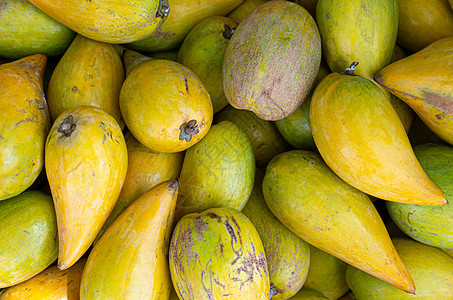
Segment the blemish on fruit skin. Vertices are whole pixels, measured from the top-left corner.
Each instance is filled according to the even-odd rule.
[[[78,87],[76,86],[74,86],[71,90],[71,91],[76,92],[78,91]]]
[[[326,18],[329,19],[330,17],[330,13],[327,13]]]

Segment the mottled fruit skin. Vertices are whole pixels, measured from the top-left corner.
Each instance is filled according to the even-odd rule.
[[[252,146],[244,131],[230,121],[224,121],[212,126],[208,134],[198,143],[187,150],[184,159],[179,180],[180,188],[176,212],[176,221],[187,213],[200,212],[209,208],[226,206],[241,210],[245,205],[252,191],[255,175],[255,161]]]
[[[266,170],[263,182],[263,192],[264,198],[270,210],[282,223],[301,238],[312,245],[364,271],[390,283],[405,291],[414,292],[414,285],[391,241],[382,219],[367,195],[349,185],[339,178],[325,163],[319,154],[305,150],[293,150],[278,155],[270,162]]]
[[[50,127],[50,119],[47,104],[43,90],[43,76],[47,58],[45,54],[36,54],[8,63],[0,65],[0,175],[0,200],[8,199],[19,194],[32,185],[44,167],[44,146]]]
[[[277,1],[267,2],[259,6],[254,10],[240,23],[232,37],[226,51],[223,67],[223,83],[225,95],[229,103],[235,108],[251,110],[259,117],[266,120],[276,120],[281,119],[292,113],[306,98],[314,82],[320,66],[321,54],[321,43],[319,33],[315,21],[307,11],[299,5],[288,1]]]
[[[113,117],[101,109],[93,106],[82,106],[64,111],[55,121],[48,135],[45,148],[45,165],[46,173],[55,205],[58,224],[59,248],[58,265],[61,270],[68,268],[76,262],[86,251],[94,240],[116,202],[125,179],[127,170],[127,149],[123,134],[118,124]]]
[[[211,126],[213,115],[213,109],[209,93],[197,75],[188,68],[179,63],[163,59],[154,59],[140,63],[132,70],[123,83],[120,93],[120,109],[125,122],[130,131],[138,141],[155,152],[163,152],[170,153],[183,151],[194,145],[207,134]],[[194,123],[196,131],[189,135],[183,135],[185,126]]]
[[[16,0],[14,1],[4,1],[0,2],[0,31],[2,34],[0,38],[0,56],[15,59],[39,53],[46,54],[50,56],[58,56],[63,54],[75,36],[77,34],[62,24],[53,19],[26,0]]]
[[[386,96],[376,84],[364,77],[337,73],[331,73],[320,82],[314,91],[310,107],[310,123],[314,140],[318,150],[328,166],[340,177],[349,184],[371,196],[390,201],[427,205],[445,205],[446,201],[442,191],[431,181],[421,167],[414,154],[405,130],[397,114]]]
[[[444,192],[449,203],[439,207],[425,206],[391,202],[386,202],[390,216],[400,229],[406,234],[419,242],[433,246],[453,249],[453,150],[453,146],[441,144],[425,144],[414,147],[414,151],[421,165],[427,174]]]
[[[257,299],[268,300],[270,296],[270,285],[266,257],[260,237],[254,226],[246,216],[237,210],[229,207],[207,209],[200,213],[195,213],[184,216],[176,225],[171,239],[169,257],[169,262],[172,281],[179,298],[184,300],[195,299],[219,299],[225,297],[232,300],[248,299],[252,300]]]
[[[347,282],[357,300],[371,300],[394,299],[402,300],[411,299],[450,299],[453,294],[453,258],[440,249],[420,243],[411,239],[405,238],[394,238],[393,242],[404,263],[415,282],[416,289],[415,294],[406,293],[370,275],[350,266],[347,266],[346,275]]]
[[[268,208],[263,195],[262,188],[263,172],[257,169],[253,191],[246,205],[241,212],[249,218],[258,232],[262,242],[266,255],[271,287],[272,299],[277,300],[287,299],[291,297],[302,288],[309,270],[310,260],[310,249],[309,244],[300,238],[279,221]]]
[[[226,16],[239,24],[245,17],[249,14],[257,7],[265,2],[270,1],[268,0],[244,0],[242,3]]]
[[[160,6],[165,2],[162,0],[153,0],[149,1],[137,0],[128,1],[126,6],[123,1],[113,0],[81,1],[61,1],[57,2],[49,0],[32,0],[30,2],[51,17],[76,32],[88,38],[98,41],[115,44],[132,42],[143,39],[151,34],[160,27],[165,20],[168,14],[160,13]]]
[[[354,61],[360,62],[355,71],[355,74],[371,79],[375,73],[385,66],[390,63],[396,42],[398,27],[398,0],[319,0],[316,7],[316,19],[321,37],[324,56],[332,72],[343,72]]]
[[[44,270],[56,260],[58,253],[57,224],[54,207],[51,196],[39,191],[25,191],[19,195],[4,201],[0,201],[0,289],[18,284],[30,278]]]
[[[118,217],[95,245],[89,255],[83,273],[80,286],[80,300],[105,299],[147,299],[152,300],[169,299],[171,284],[170,274],[167,259],[174,213],[178,189],[178,181],[165,181],[150,189],[141,196]]]

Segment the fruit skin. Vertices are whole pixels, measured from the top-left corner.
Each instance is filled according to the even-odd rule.
[[[453,67],[453,55],[451,49],[453,46],[453,37],[449,37],[434,42],[423,49],[407,57],[397,61],[385,67],[376,74],[374,78],[377,82],[399,98],[408,104],[431,130],[441,138],[447,142],[453,145],[453,85],[450,84],[453,79],[452,73],[448,71]]]
[[[175,219],[178,220],[187,213],[199,212],[209,208],[226,206],[234,208],[240,211],[245,205],[252,191],[255,177],[255,161],[252,146],[244,131],[230,121],[224,121],[212,126],[208,134],[199,142],[186,151],[181,172],[179,179],[180,187]]]
[[[304,287],[301,289],[300,289],[296,295],[288,299],[295,300],[327,300],[330,298],[325,297],[322,293],[316,290],[310,288]]]
[[[49,113],[43,89],[43,76],[47,60],[47,56],[43,54],[36,54],[11,62],[0,65],[0,117],[1,121],[0,130],[0,200],[8,199],[19,194],[27,189],[37,178],[44,166],[44,146],[50,127]]]
[[[143,39],[126,45],[127,47],[137,51],[156,52],[160,52],[174,49],[179,47],[191,29],[201,21],[212,16],[222,16],[226,15],[239,5],[244,0],[212,0],[208,1],[196,0],[173,0],[170,4],[170,12],[168,17],[162,26],[149,36]]]
[[[124,66],[125,72],[125,76],[128,76],[133,69],[139,64],[146,61],[151,60],[152,58],[130,49],[125,49],[122,54],[122,58]]]
[[[426,205],[445,205],[446,201],[444,194],[429,178],[423,170],[415,156],[404,128],[398,116],[385,95],[376,84],[366,78],[336,73],[332,73],[324,78],[314,91],[310,108],[310,122],[314,139],[319,152],[329,167],[340,177],[345,181],[356,188],[372,196],[389,201]]]
[[[257,168],[254,187],[247,203],[241,212],[248,217],[253,224],[260,236],[265,251],[269,274],[271,287],[272,299],[288,299],[301,289],[308,274],[310,262],[310,249],[309,244],[292,232],[276,218],[268,208],[263,195],[262,188],[263,172]]]
[[[3,288],[18,284],[32,277],[45,269],[55,261],[58,253],[57,224],[54,207],[51,196],[35,190],[33,191],[26,191],[10,199],[0,202],[0,234],[2,238],[0,240],[0,288]]]
[[[401,46],[413,52],[417,52],[432,43],[440,39],[448,37],[453,35],[453,12],[447,0],[398,0],[398,9],[399,13],[398,20],[398,34],[397,43]]]
[[[93,241],[116,203],[127,172],[127,150],[124,137],[119,126],[113,117],[101,109],[91,106],[82,106],[64,111],[53,124],[47,139],[45,149],[45,168],[55,206],[58,224],[59,246],[58,266],[61,271],[68,268],[76,262],[86,251]],[[59,131],[72,115],[73,121],[68,123],[75,125],[72,132],[65,133]]]
[[[239,109],[251,110],[259,117],[265,120],[276,120],[281,119],[292,113],[306,98],[313,84],[319,69],[321,57],[321,43],[319,33],[315,21],[307,11],[299,5],[288,1],[270,1],[259,6],[240,23],[232,37],[226,51],[223,66],[223,83],[225,95],[230,105]]]
[[[82,258],[70,268],[66,270],[60,271],[56,265],[53,265],[44,270],[40,273],[26,281],[4,290],[0,294],[0,300],[20,300],[24,299],[31,300],[52,300],[56,299],[65,300],[78,300],[79,296],[80,282],[86,258]]]
[[[132,70],[123,83],[120,93],[120,109],[125,122],[130,131],[138,141],[153,151],[170,153],[184,151],[195,144],[206,135],[210,128],[213,116],[213,110],[208,91],[195,73],[186,67],[176,62],[162,59],[153,59],[141,63]],[[198,132],[186,138],[182,137],[183,127],[194,122]]]
[[[143,39],[151,34],[159,28],[165,20],[168,15],[159,13],[160,7],[166,1],[158,0],[147,1],[139,0],[134,0],[128,1],[126,7],[122,1],[99,0],[97,1],[67,1],[57,2],[49,0],[32,0],[30,2],[51,17],[76,32],[88,38],[102,42],[115,44],[132,42]]]
[[[2,1],[0,4],[0,31],[3,35],[0,39],[0,56],[10,58],[16,59],[31,55],[40,53],[52,56],[58,56],[63,54],[71,42],[75,38],[76,33],[50,17],[26,0],[16,0],[14,1]]]
[[[453,200],[453,146],[440,144],[427,144],[414,147],[414,151],[421,165],[427,174],[444,192],[449,203],[440,207],[436,207],[389,202],[386,203],[388,211],[392,219],[402,231],[412,238],[422,243],[437,247],[449,248],[453,249],[453,204],[451,203]]]
[[[178,53],[177,61],[190,69],[197,74],[207,89],[209,93],[213,106],[214,113],[218,112],[228,104],[227,100],[224,94],[222,75],[222,68],[225,51],[231,37],[238,24],[234,21],[228,18],[221,16],[214,16],[204,20],[199,23],[188,33],[181,46]]]
[[[89,255],[82,275],[80,293],[80,299],[168,299],[170,294],[171,281],[167,258],[171,234],[174,212],[178,190],[178,182],[174,180],[160,183],[142,195],[117,218],[95,245]]]
[[[367,300],[396,299],[400,300],[411,299],[449,299],[453,293],[453,257],[451,257],[440,249],[429,246],[407,238],[394,238],[393,242],[396,248],[413,279],[417,288],[415,295],[406,293],[372,276],[350,266],[347,267],[346,274],[347,281],[357,300]]]
[[[243,2],[227,15],[227,17],[233,20],[239,24],[245,17],[249,14],[257,7],[265,2],[270,1],[268,0],[244,0]]]
[[[267,300],[270,296],[270,285],[266,257],[260,237],[251,221],[243,214],[234,208],[226,207],[210,208],[202,212],[189,214],[183,217],[176,225],[171,239],[169,257],[169,262],[172,281],[179,298],[184,299],[218,299],[227,295],[228,299],[260,299]]]
[[[47,98],[51,120],[52,124],[62,112],[68,109],[84,105],[90,105],[98,107],[102,109],[113,116],[122,129],[125,123],[122,119],[119,104],[119,94],[124,78],[124,73],[122,61],[117,51],[113,45],[99,42],[77,35],[58,63],[50,79],[47,94]]]
[[[263,183],[263,195],[270,210],[282,223],[301,238],[312,245],[360,269],[392,284],[403,290],[413,293],[415,288],[411,279],[393,246],[382,219],[367,195],[347,184],[329,169],[319,154],[305,150],[292,150],[275,156],[267,167]]]
[[[355,71],[357,75],[371,79],[378,70],[390,63],[396,41],[398,28],[398,0],[345,0],[341,1],[327,0],[319,0],[316,7],[316,19],[321,37],[324,56],[332,72],[343,72],[354,61],[360,62]]]

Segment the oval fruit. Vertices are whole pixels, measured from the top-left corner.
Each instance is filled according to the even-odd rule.
[[[244,0],[243,2],[227,15],[227,17],[233,20],[238,23],[239,23],[249,14],[257,7],[265,2],[270,1],[268,0]]]
[[[48,180],[55,205],[58,224],[59,247],[58,266],[62,270],[70,267],[83,255],[92,243],[116,203],[127,172],[127,149],[123,134],[118,124],[113,117],[101,109],[93,106],[82,106],[64,111],[54,122],[47,138],[45,150],[45,167]]]
[[[270,296],[270,288],[268,271],[265,253],[259,234],[249,219],[236,209],[228,207],[208,209],[200,213],[194,213],[184,216],[175,226],[170,244],[169,261],[172,282],[180,299],[219,299],[227,295],[231,299],[257,299],[268,300]]]
[[[21,193],[31,186],[40,173],[44,166],[44,149],[46,138],[50,128],[50,122],[49,113],[43,89],[43,76],[47,58],[45,54],[36,54],[8,63],[0,65],[0,154],[0,200],[8,199]]]
[[[270,1],[259,6],[254,10],[240,23],[231,39],[226,51],[223,67],[223,83],[225,95],[229,103],[235,108],[251,110],[259,117],[266,120],[276,120],[281,119],[292,113],[306,98],[314,82],[319,69],[321,57],[321,42],[316,23],[308,12],[300,5],[287,1]]]
[[[0,249],[0,288],[8,287],[25,281],[44,270],[56,260],[58,255],[57,222],[51,196],[39,191],[26,191],[21,194],[4,201],[0,201]]]
[[[213,116],[212,104],[208,92],[199,78],[194,72],[179,63],[162,59],[153,59],[137,65],[126,78],[120,92],[120,109],[125,122],[130,131],[138,141],[155,152],[164,152],[168,153],[184,151],[195,144],[206,135],[210,128]]]

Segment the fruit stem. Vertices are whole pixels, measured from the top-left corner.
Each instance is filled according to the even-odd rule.
[[[164,19],[168,17],[170,10],[170,8],[167,2],[167,0],[160,0],[159,3],[158,9],[156,13],[156,17],[164,18]]]
[[[232,28],[230,27],[226,24],[224,24],[225,31],[223,33],[223,37],[226,39],[231,39],[232,36],[235,31],[236,28]]]
[[[76,124],[74,124],[73,116],[71,114],[64,119],[62,123],[60,123],[57,129],[57,132],[62,133],[67,137],[69,137],[75,129],[76,128]]]
[[[190,142],[192,135],[199,133],[198,125],[196,125],[197,121],[195,120],[191,120],[190,122],[184,123],[180,126],[180,129],[179,140],[183,140],[184,139],[187,141],[185,142]]]
[[[346,75],[350,75],[352,76],[354,75],[354,71],[356,67],[359,63],[360,62],[354,61],[353,62],[347,69],[346,67],[345,73]]]
[[[271,298],[279,293],[279,291],[278,290],[272,282],[270,285],[270,298],[268,299],[273,299]]]

